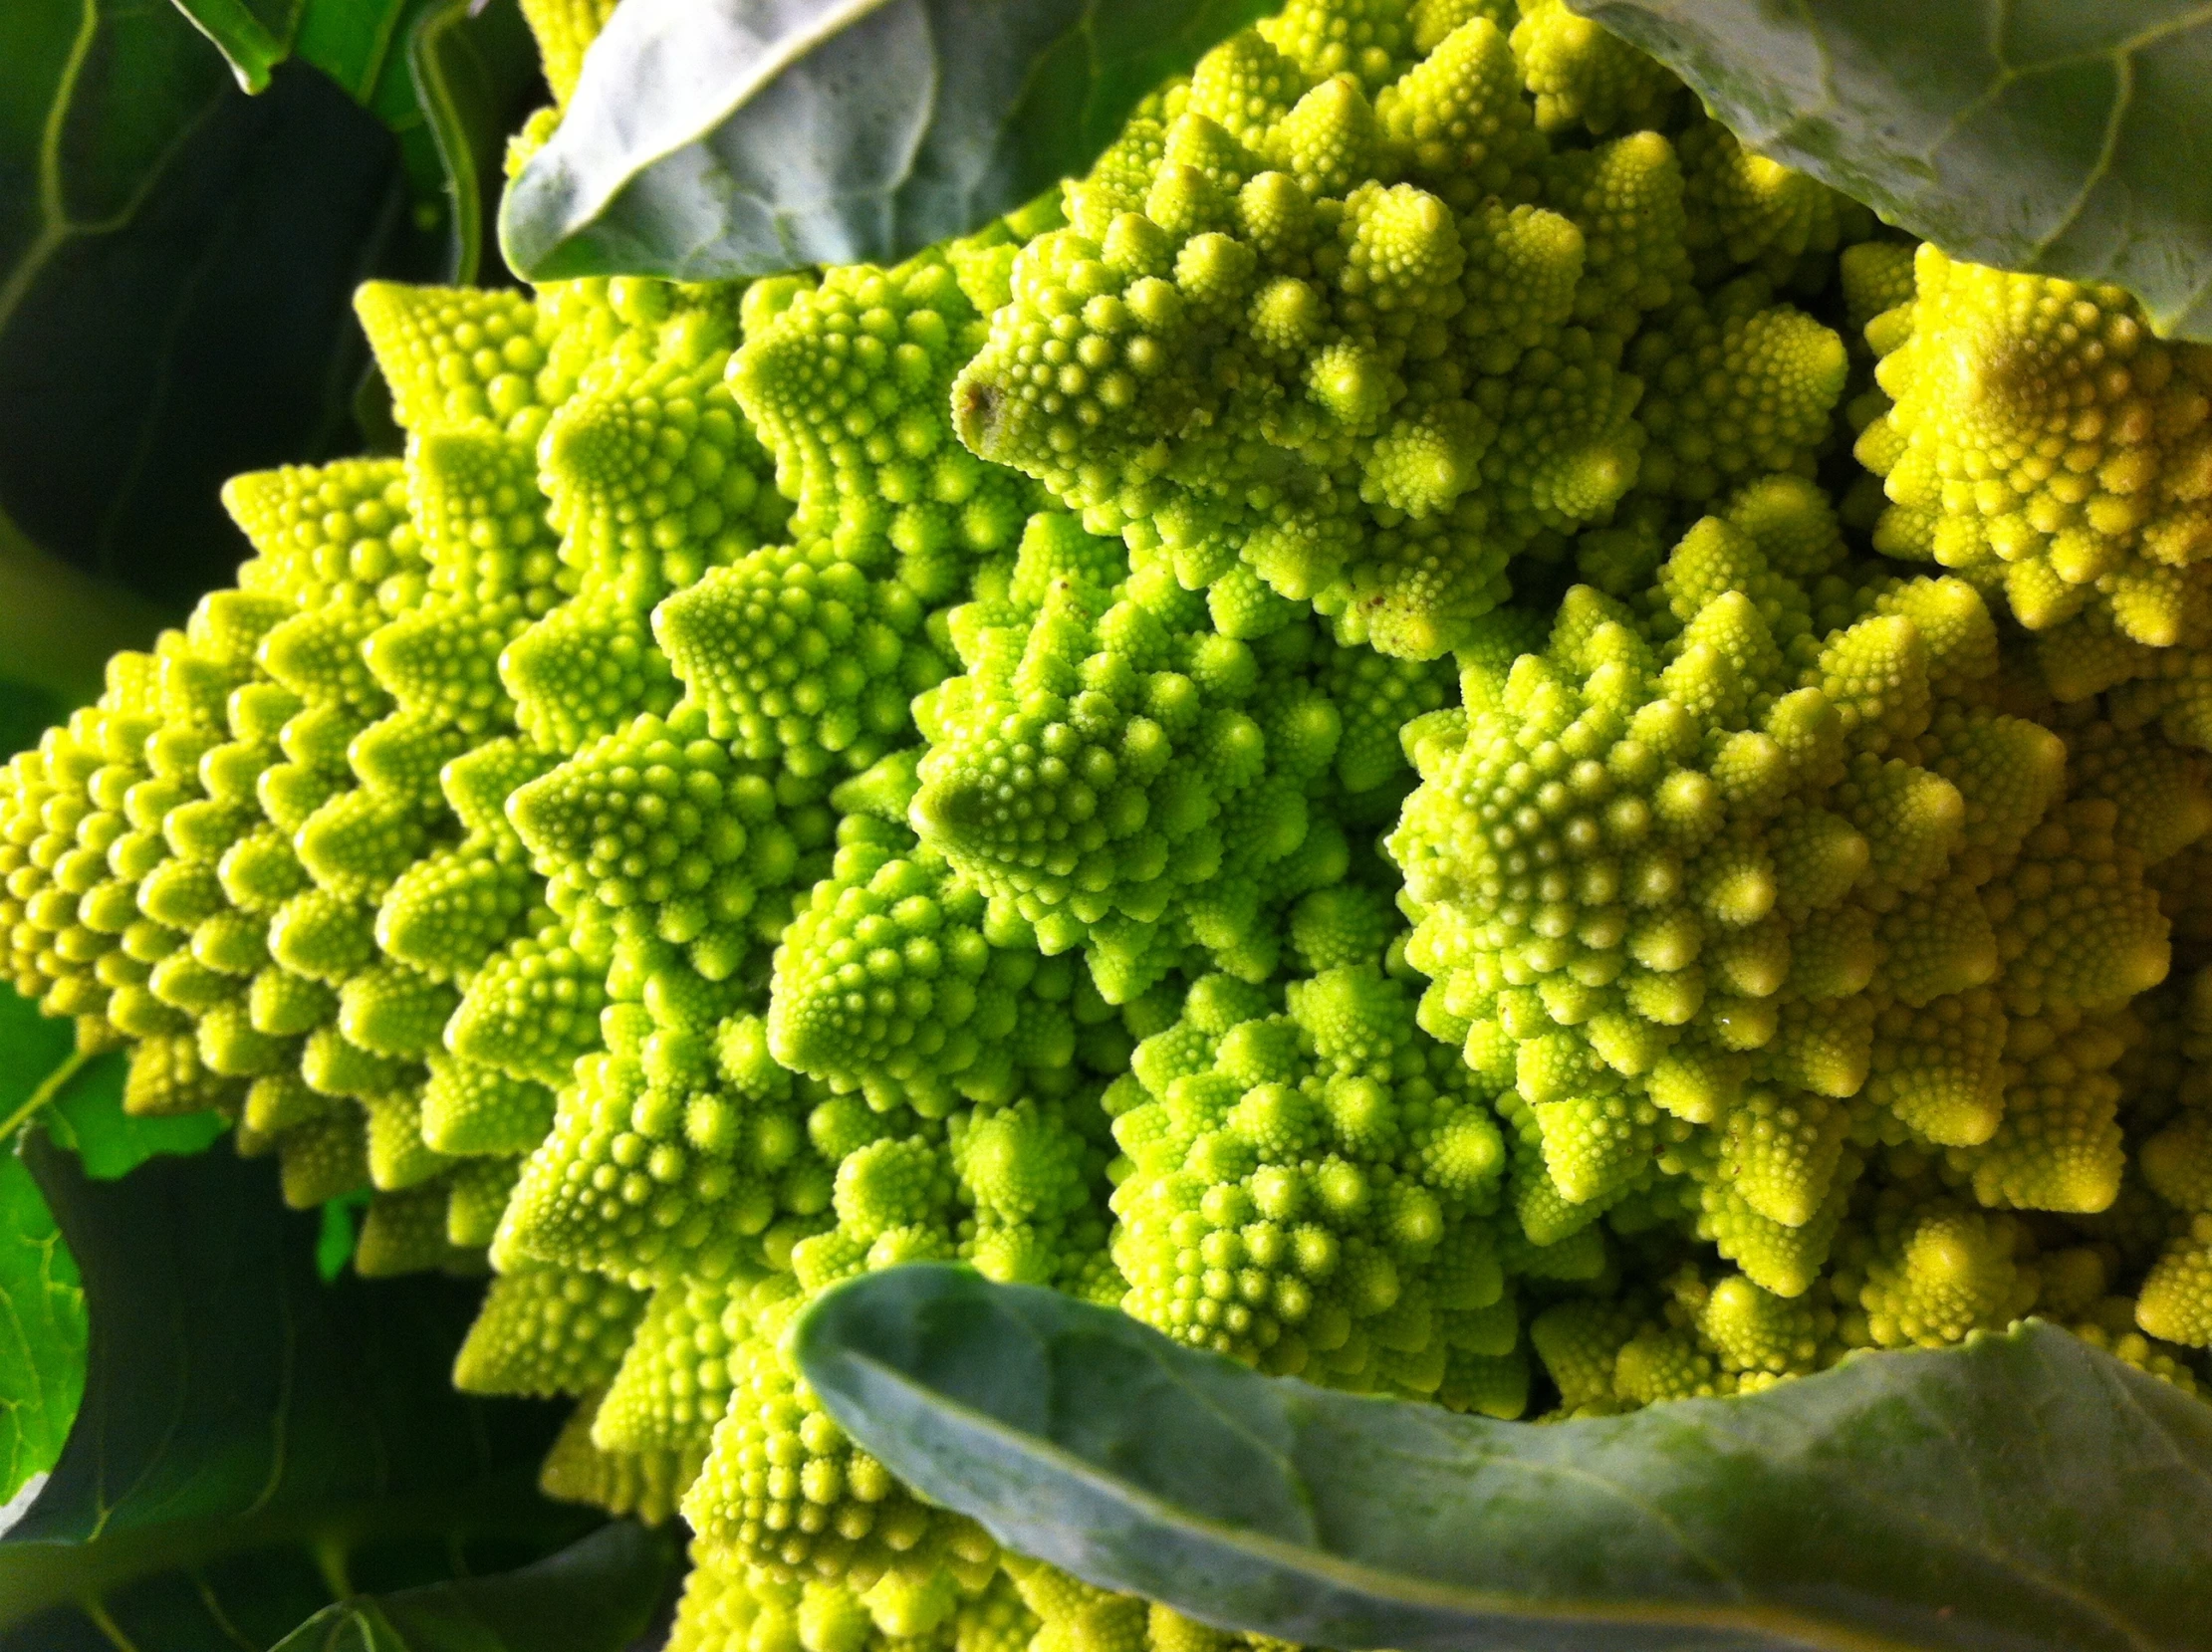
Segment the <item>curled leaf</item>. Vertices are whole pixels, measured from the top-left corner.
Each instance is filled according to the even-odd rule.
[[[1177,1344],[1127,1315],[1039,1289],[993,1285],[963,1268],[914,1265],[861,1277],[821,1297],[797,1327],[798,1358],[823,1403],[856,1440],[925,1496],[975,1518],[1001,1541],[1106,1588],[1154,1598],[1205,1621],[1308,1644],[1430,1652],[1655,1652],[1662,1648],[2005,1649],[2009,1652],[2203,1652],[2203,1580],[2212,1561],[2212,1407],[2038,1322],[1949,1351],[1876,1354],[1749,1396],[1662,1404],[1629,1415],[1543,1427],[1317,1389]]]

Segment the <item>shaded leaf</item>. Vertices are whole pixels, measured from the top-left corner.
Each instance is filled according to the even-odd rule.
[[[271,1166],[219,1153],[152,1159],[118,1181],[92,1181],[70,1156],[31,1133],[23,1151],[82,1271],[93,1324],[81,1416],[48,1483],[24,1521],[0,1540],[0,1649],[43,1652],[131,1644],[177,1652],[268,1645],[334,1599],[523,1564],[581,1534],[590,1521],[537,1495],[534,1472],[558,1419],[539,1407],[468,1399],[449,1389],[449,1365],[479,1294],[474,1283],[431,1277],[388,1283],[320,1283],[312,1261],[317,1218],[284,1210]]]
[[[1012,209],[1093,160],[1144,95],[1238,28],[1273,8],[1266,0],[624,0],[591,49],[560,128],[508,189],[500,230],[509,265],[534,280],[622,273],[705,280],[767,273],[810,263],[892,262]]]
[[[381,120],[398,141],[402,167],[414,197],[416,213],[423,218],[444,214],[452,194],[438,147],[433,141],[408,61],[409,46],[424,15],[447,4],[447,0],[302,0],[300,21],[292,52],[301,62],[320,70],[361,106]],[[473,268],[453,279],[473,280]]]
[[[1833,0],[1785,6],[1765,0],[1568,0],[1574,10],[1596,19],[1673,69],[1752,147],[1824,180],[1958,258],[2080,280],[2114,281],[2138,296],[2159,332],[2212,341],[2212,171],[2190,159],[2212,149],[2212,12],[2196,0],[2103,0],[2103,4],[2013,6],[2002,0]]]
[[[403,64],[407,38],[417,17],[433,0],[294,0],[300,17],[292,48],[303,61],[323,71],[360,105],[377,112],[390,125],[393,117],[412,105]]]
[[[542,101],[534,46],[515,0],[173,0],[228,61],[243,91],[265,91],[273,67],[293,56],[318,69],[394,132],[420,210],[451,211],[452,244],[447,279],[464,285],[477,279],[488,179],[497,179],[500,148],[529,106]]]
[[[356,1598],[326,1608],[272,1648],[270,1652],[620,1652],[647,1624],[675,1572],[679,1548],[671,1534],[624,1522],[607,1526],[557,1553],[514,1572],[427,1585],[373,1598]]]
[[[358,1189],[326,1201],[321,1205],[315,1255],[318,1277],[327,1283],[335,1281],[346,1271],[355,1253],[360,1222],[369,1203],[370,1195],[367,1189]]]
[[[109,0],[11,0],[6,28],[7,75],[0,101],[0,178],[37,180],[37,188],[0,188],[0,564],[46,561],[178,612],[203,590],[228,583],[244,548],[216,500],[221,481],[241,469],[319,458],[354,446],[348,405],[368,355],[349,306],[354,285],[366,277],[433,278],[442,262],[439,234],[415,226],[393,136],[316,72],[283,64],[260,99],[240,94],[216,55],[173,7]],[[94,675],[111,643],[85,590],[31,579],[28,599],[0,601],[0,660],[57,640],[81,647]]]
[[[977,1519],[1003,1542],[1107,1588],[1146,1595],[1205,1620],[1311,1644],[1433,1652],[1640,1652],[1660,1648],[1939,1648],[2082,1652],[2205,1647],[2203,1581],[2212,1565],[2212,1408],[2039,1322],[1950,1351],[1872,1354],[1751,1396],[1666,1404],[1621,1417],[1537,1427],[1313,1388],[1186,1347],[1118,1312],[1039,1289],[995,1286],[964,1268],[915,1265],[866,1276],[824,1295],[799,1324],[797,1354],[822,1401],[857,1441],[924,1495]]]

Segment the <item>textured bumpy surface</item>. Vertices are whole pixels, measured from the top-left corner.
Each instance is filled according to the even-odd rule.
[[[499,293],[369,286],[358,303],[408,437],[405,456],[239,477],[225,496],[255,556],[153,651],[117,658],[104,696],[0,772],[0,939],[8,978],[96,1047],[129,1044],[131,1111],[221,1110],[301,1206],[371,1187],[358,1268],[495,1272],[455,1377],[473,1391],[577,1397],[546,1486],[696,1533],[678,1649],[1222,1652],[1227,1636],[997,1552],[979,1530],[913,1498],[828,1418],[789,1358],[786,1330],[813,1295],[859,1272],[935,1258],[1083,1296],[1269,1370],[1505,1417],[1583,1415],[1770,1385],[1864,1347],[1940,1346],[2034,1311],[2188,1389],[2212,1340],[2212,354],[2155,341],[2121,295],[1956,265],[1741,146],[1655,66],[1549,0],[1298,0],[1154,95],[1086,179],[912,263],[703,288],[621,279]],[[529,5],[563,97],[603,4]]]

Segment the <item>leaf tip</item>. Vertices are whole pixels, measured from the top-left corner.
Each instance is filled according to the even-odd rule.
[[[542,154],[533,157],[502,191],[496,227],[501,255],[511,270],[525,281],[539,282],[595,272],[560,268],[568,240],[555,221],[559,216],[547,202],[553,192],[541,168]]]

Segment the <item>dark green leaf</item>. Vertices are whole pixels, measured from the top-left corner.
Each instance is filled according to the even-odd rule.
[[[452,214],[449,278],[463,284],[477,279],[488,180],[498,178],[499,147],[534,99],[535,47],[513,0],[177,0],[176,4],[220,50],[245,92],[262,92],[274,67],[292,56],[318,69],[394,132],[420,211]]]
[[[1012,209],[1095,158],[1141,98],[1217,42],[1272,7],[1267,0],[624,0],[592,48],[561,127],[509,188],[500,230],[509,265],[533,279],[624,273],[702,280],[761,274],[810,263],[892,262]]]
[[[406,42],[418,18],[440,0],[173,0],[178,7],[227,59],[242,89],[251,94],[266,90],[271,69],[293,55],[321,70],[360,106],[400,117],[412,106],[401,61]]]
[[[293,52],[300,61],[321,70],[359,104],[382,121],[398,140],[402,163],[419,215],[443,214],[450,197],[448,181],[419,105],[407,62],[407,45],[425,11],[444,0],[305,0]]]
[[[0,1505],[5,1505],[32,1476],[49,1470],[59,1457],[81,1398],[85,1371],[86,1322],[83,1293],[76,1266],[30,1173],[12,1148],[0,1149]]]
[[[388,119],[412,101],[406,85],[403,58],[406,38],[415,19],[430,0],[299,0],[299,26],[292,48],[302,60],[322,70],[363,107],[373,109]],[[395,109],[378,108],[380,98],[405,100]]]
[[[2196,159],[2212,149],[2212,13],[2198,0],[2100,0],[2094,4],[2012,5],[2000,0],[1568,0],[1679,73],[1750,145],[1821,178],[1959,258],[2076,279],[2118,282],[2139,297],[2156,328],[2177,337],[2212,341],[2212,171]]]
[[[534,1473],[557,1419],[532,1406],[465,1399],[449,1389],[449,1365],[479,1291],[472,1283],[436,1278],[324,1286],[313,1268],[315,1217],[284,1211],[271,1168],[222,1153],[152,1159],[119,1181],[97,1182],[34,1131],[23,1150],[82,1270],[93,1325],[81,1415],[53,1475],[24,1521],[0,1540],[0,1650],[52,1652],[130,1645],[170,1652],[269,1645],[332,1600],[522,1564],[579,1535],[589,1521],[536,1495]]]
[[[493,271],[500,269],[496,246],[486,247],[486,227],[494,221],[503,182],[503,155],[508,135],[531,106],[546,101],[533,42],[515,1],[435,0],[411,32],[408,50],[409,83],[451,196],[449,266],[453,282],[487,280],[485,253],[490,251]]]
[[[798,1357],[825,1405],[859,1442],[926,1496],[975,1517],[1003,1542],[1106,1587],[1163,1600],[1199,1618],[1311,1644],[1433,1652],[1648,1652],[1662,1648],[2137,1652],[2210,1646],[2203,1589],[2212,1571],[2212,1407],[2038,1322],[1946,1352],[1868,1355],[1749,1397],[1667,1404],[1622,1417],[1539,1427],[1325,1391],[1190,1349],[1117,1312],[1038,1289],[994,1286],[965,1269],[917,1265],[861,1278],[823,1297],[799,1324]]]
[[[646,1625],[674,1573],[678,1550],[672,1535],[625,1522],[608,1526],[546,1559],[511,1573],[441,1583],[331,1605],[276,1645],[270,1652],[620,1652]]]
[[[227,583],[245,547],[217,503],[221,481],[238,471],[350,449],[349,404],[367,354],[349,305],[355,284],[371,275],[431,278],[441,265],[439,235],[415,226],[393,136],[316,72],[280,65],[261,99],[239,93],[216,55],[173,7],[112,0],[9,0],[0,118],[0,511],[21,535],[0,534],[0,565],[40,550],[75,572],[178,611],[206,588]],[[0,600],[0,656],[13,668],[22,648],[74,642],[97,663],[110,645],[99,608],[51,579],[30,586],[35,601]]]

